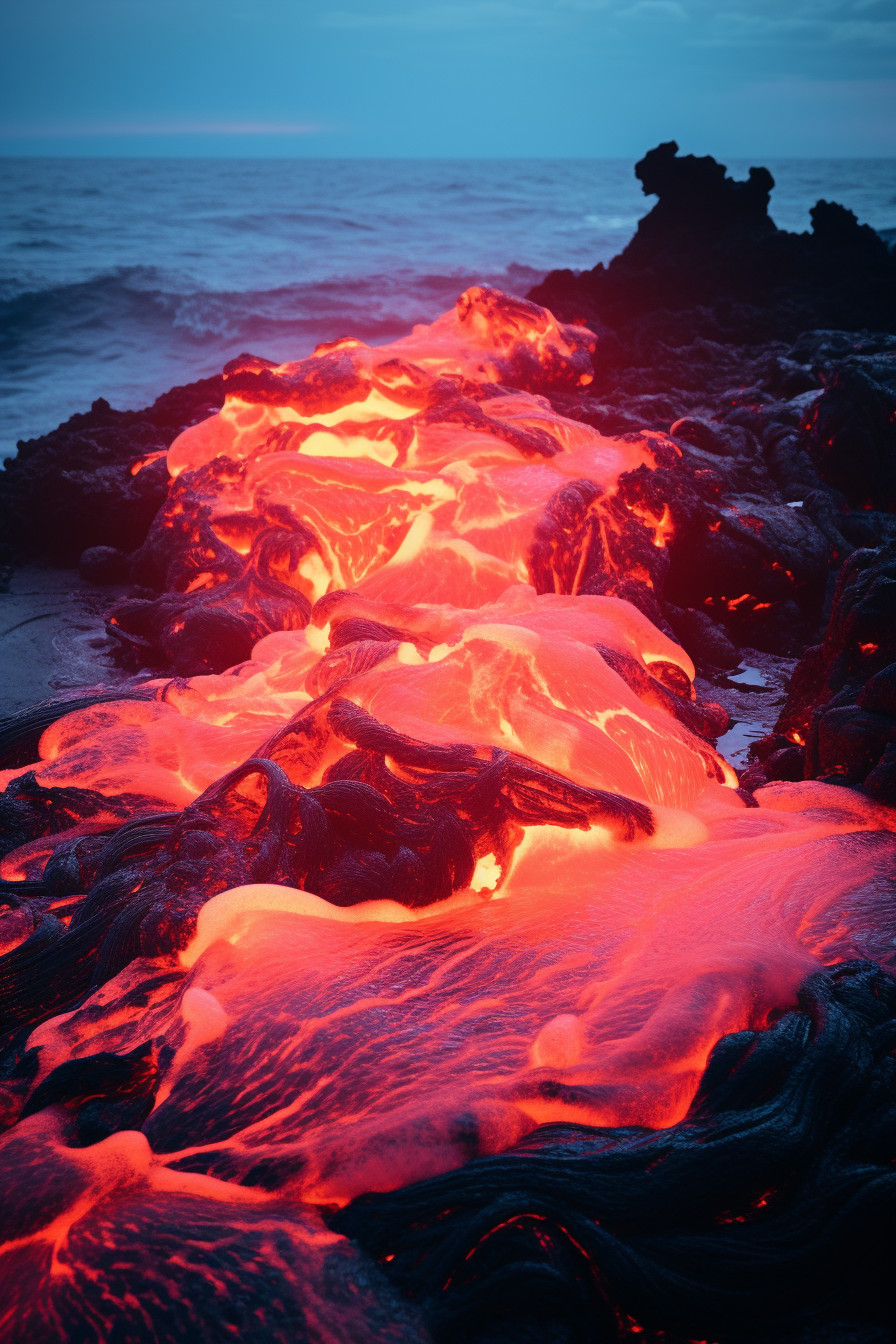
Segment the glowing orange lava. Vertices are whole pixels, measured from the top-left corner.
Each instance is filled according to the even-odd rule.
[[[896,858],[894,814],[850,791],[816,783],[769,785],[748,808],[733,770],[714,749],[688,655],[623,595],[629,582],[648,592],[674,532],[668,508],[626,503],[625,483],[678,451],[659,434],[611,438],[555,412],[545,394],[589,381],[594,337],[529,304],[471,289],[452,312],[385,348],[341,340],[294,365],[244,361],[229,368],[224,410],[180,435],[167,454],[173,485],[147,544],[166,594],[164,638],[173,650],[200,612],[257,620],[252,656],[227,671],[153,682],[154,698],[98,704],[65,716],[43,733],[38,762],[3,773],[0,786],[33,772],[42,787],[92,790],[115,820],[124,794],[134,816],[183,810],[252,758],[219,805],[233,833],[257,857],[283,779],[306,809],[291,820],[291,843],[314,844],[324,892],[210,866],[201,894],[185,891],[176,947],[141,954],[81,1003],[33,1029],[37,1085],[63,1062],[151,1047],[159,1088],[141,1132],[127,1130],[76,1153],[55,1113],[30,1116],[6,1138],[7,1153],[53,1153],[59,1192],[3,1248],[51,1295],[84,1289],[97,1240],[121,1245],[162,1205],[195,1221],[210,1211],[240,1233],[300,1246],[315,1303],[319,1245],[331,1244],[315,1210],[437,1173],[507,1147],[544,1122],[667,1127],[685,1116],[711,1049],[724,1033],[763,1026],[816,965],[854,956],[885,958],[878,879]],[[375,860],[337,860],[329,850],[323,807],[348,815],[362,789],[366,806],[402,807],[422,838],[418,852],[398,837]],[[90,830],[76,821],[7,857],[4,878],[36,878],[56,843]],[[757,600],[746,594],[720,600],[733,610]],[[240,1183],[263,1166],[268,1183]],[[137,875],[135,900],[154,875]]]

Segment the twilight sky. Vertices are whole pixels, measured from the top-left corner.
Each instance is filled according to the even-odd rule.
[[[10,154],[153,154],[369,156],[638,156],[660,139],[677,138],[686,151],[731,156],[896,156],[896,0],[320,0],[8,0],[0,20],[0,152]]]

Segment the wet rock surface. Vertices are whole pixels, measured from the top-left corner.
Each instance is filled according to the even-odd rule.
[[[107,635],[103,622],[111,600],[125,591],[124,585],[94,585],[75,570],[32,561],[18,565],[0,586],[0,642],[6,674],[0,686],[0,719],[80,687],[120,682],[130,676],[114,655],[118,644]]]

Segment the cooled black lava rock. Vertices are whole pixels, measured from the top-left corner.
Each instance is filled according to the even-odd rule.
[[[95,546],[84,550],[79,561],[79,572],[82,578],[96,584],[113,584],[121,581],[127,577],[128,569],[128,558],[122,550],[108,546]]]
[[[896,541],[876,549],[855,551],[842,567],[830,620],[822,643],[807,650],[794,672],[787,702],[776,729],[798,748],[805,743],[804,777],[860,787],[883,802],[896,804]],[[792,750],[780,756],[776,738],[759,743],[752,753],[757,762],[745,782],[754,787],[768,779],[792,779],[796,764]]]
[[[116,411],[103,399],[96,400],[88,413],[77,414],[42,438],[19,443],[17,455],[5,461],[0,476],[0,533],[6,546],[19,553],[45,556],[62,563],[76,563],[83,550],[100,546],[132,551],[142,540],[167,493],[169,477],[161,456],[134,471],[136,463],[164,452],[181,430],[209,415],[223,404],[223,379],[217,376],[165,392],[151,407],[140,411]]]
[[[709,617],[732,644],[792,655],[819,638],[831,591],[829,571],[857,548],[877,547],[896,537],[896,518],[892,513],[896,467],[894,355],[896,351],[896,258],[881,238],[841,206],[821,201],[812,209],[812,232],[796,235],[778,229],[767,212],[773,178],[763,169],[752,169],[746,181],[734,181],[714,159],[682,156],[671,141],[650,151],[635,169],[646,193],[659,197],[628,245],[612,262],[582,273],[553,271],[530,294],[565,320],[586,321],[598,334],[593,381],[583,397],[555,398],[558,409],[607,433],[655,429],[671,432],[682,450],[694,493],[706,507],[686,525],[676,527],[662,596],[663,612],[692,654],[708,668],[720,665],[721,652],[700,649],[701,617]]]
[[[807,420],[804,441],[822,479],[838,490],[852,509],[868,509],[896,512],[896,358],[895,354],[874,360],[845,362],[836,368],[823,394],[815,404]]]
[[[740,662],[740,654],[723,629],[704,612],[696,609],[675,607],[667,602],[666,609],[675,636],[696,661],[713,669],[728,670],[736,668]]]
[[[420,1307],[440,1344],[488,1344],[519,1339],[590,1342],[711,1340],[719,1344],[884,1344],[896,1307],[885,1242],[894,1230],[896,982],[869,963],[853,962],[811,976],[800,992],[798,1006],[760,1032],[747,1031],[723,1038],[715,1048],[688,1116],[671,1129],[590,1129],[572,1124],[545,1126],[505,1155],[476,1160],[453,1172],[385,1194],[365,1195],[331,1217],[334,1224],[382,1263],[394,1285]]]
[[[794,338],[810,327],[891,329],[896,313],[896,260],[884,240],[843,206],[820,200],[811,211],[812,233],[795,235],[778,229],[767,213],[773,178],[765,168],[752,168],[745,182],[727,178],[725,168],[710,157],[678,156],[678,145],[668,141],[652,150],[635,167],[645,193],[659,198],[624,251],[609,264],[577,275],[569,271],[552,271],[530,296],[567,320],[593,317],[623,340],[635,325],[661,338],[688,333],[712,339],[758,341]]]

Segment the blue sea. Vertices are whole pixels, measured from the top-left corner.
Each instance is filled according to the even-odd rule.
[[[41,435],[100,395],[121,409],[145,406],[168,387],[219,371],[224,361],[245,350],[277,360],[301,358],[319,342],[348,333],[379,343],[441,313],[470,282],[486,282],[521,295],[552,267],[588,268],[617,254],[653,201],[643,196],[629,160],[338,160],[42,159],[2,160],[5,206],[0,242],[3,378],[0,393],[0,457],[15,451],[16,440]],[[787,160],[767,162],[776,180],[771,212],[779,226],[798,231],[809,227],[808,209],[820,197],[838,200],[877,229],[896,227],[896,160]],[[742,178],[750,165],[732,160],[728,170]]]

